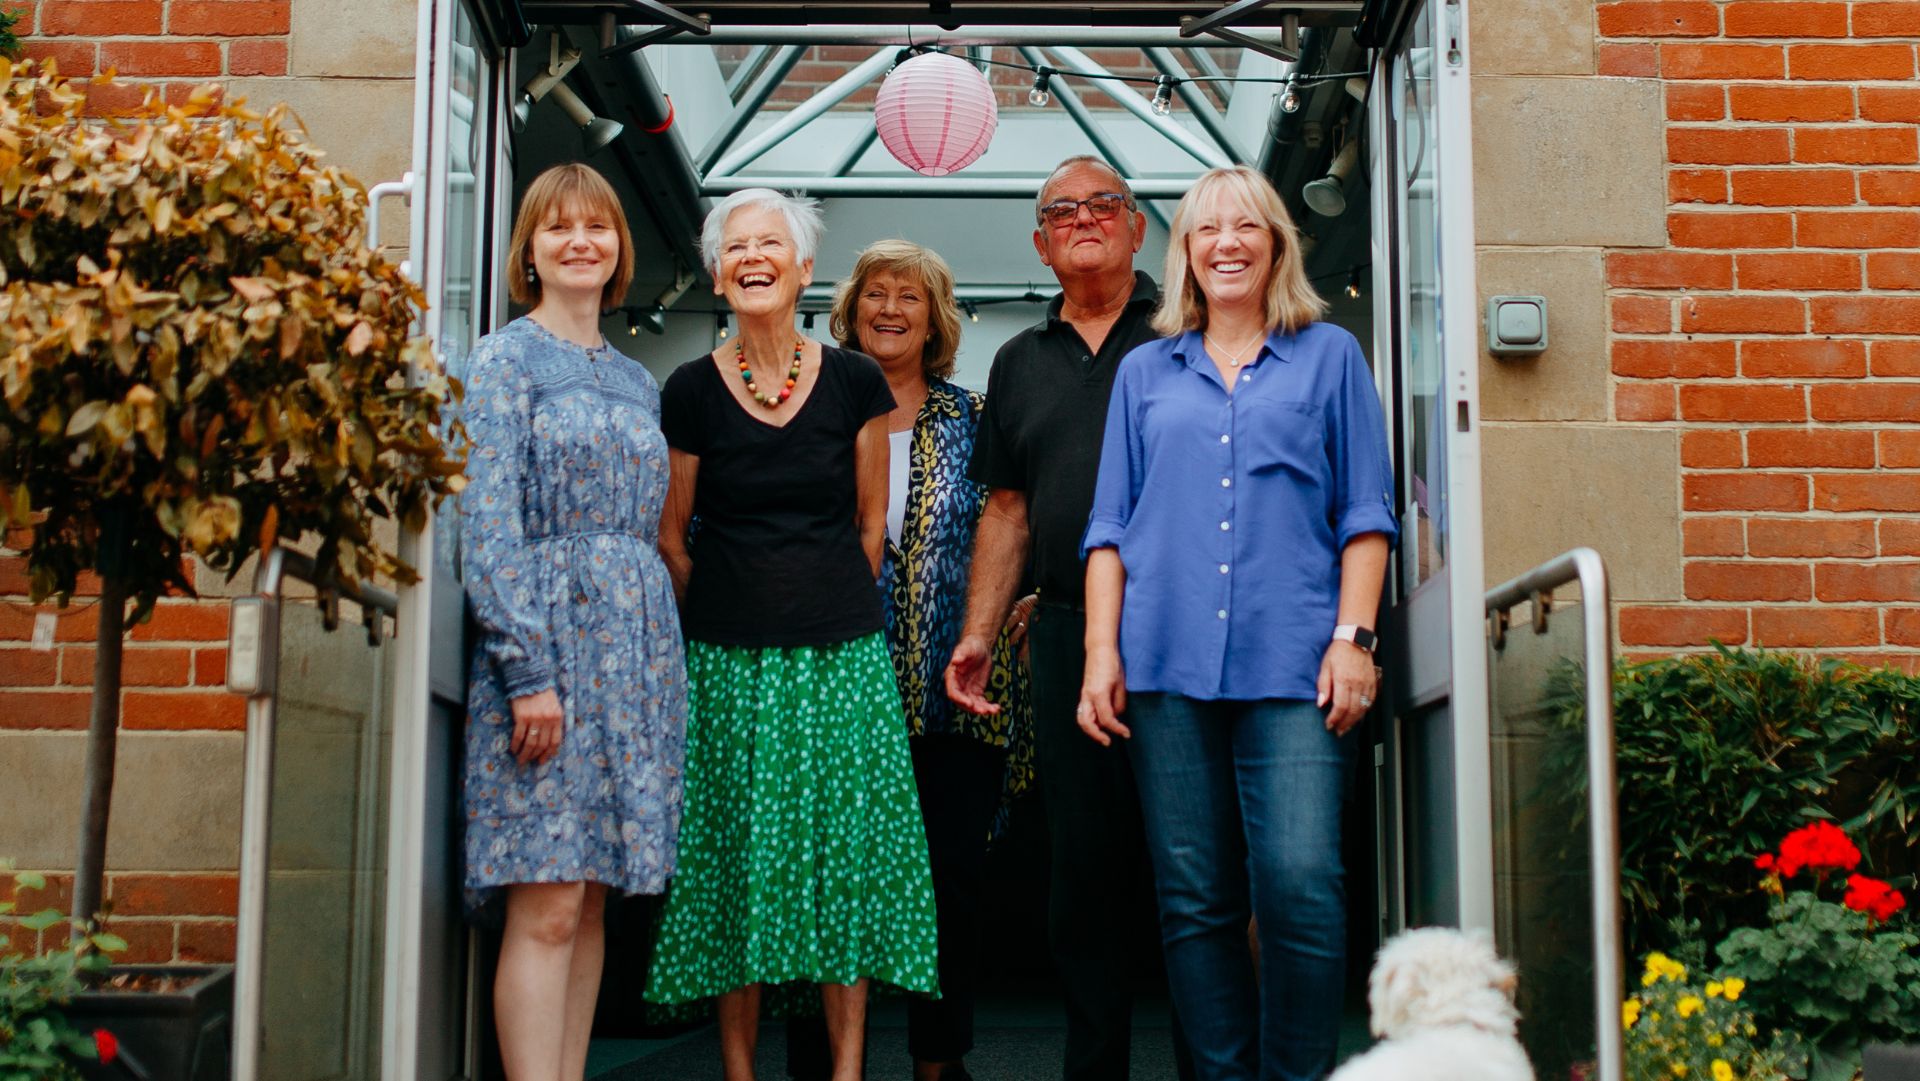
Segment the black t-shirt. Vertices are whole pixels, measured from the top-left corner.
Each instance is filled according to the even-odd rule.
[[[1119,361],[1132,349],[1158,337],[1149,324],[1159,293],[1148,274],[1136,272],[1133,294],[1096,354],[1089,350],[1075,327],[1060,319],[1062,300],[1056,296],[1042,322],[1017,334],[1000,348],[993,361],[970,476],[988,487],[1023,491],[1027,498],[1033,580],[1044,600],[1080,605],[1084,596],[1084,569],[1079,550],[1093,501],[1109,398]]]
[[[775,427],[737,403],[712,359],[705,355],[676,369],[662,388],[662,428],[669,446],[700,458],[692,510],[697,522],[690,553],[693,566],[682,611],[686,636],[699,641],[756,648],[826,645],[850,640],[883,629],[881,595],[860,541],[857,524],[856,437],[868,420],[891,411],[895,402],[879,365],[865,354],[824,346],[816,385],[784,427]]]

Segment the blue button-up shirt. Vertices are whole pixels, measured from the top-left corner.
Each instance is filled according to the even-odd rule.
[[[1195,331],[1143,345],[1129,353],[1120,365],[1109,407],[1096,493],[1082,551],[1116,546],[1128,574],[1120,630],[1120,648],[1129,690],[1173,692],[1200,699],[1314,699],[1320,663],[1336,623],[1343,547],[1365,533],[1397,534],[1383,415],[1363,353],[1351,333],[1330,324],[1314,322],[1293,335],[1272,333],[1251,361],[1236,371],[1231,394]]]

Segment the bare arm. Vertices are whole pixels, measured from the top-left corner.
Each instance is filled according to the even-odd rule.
[[[947,695],[958,705],[976,714],[994,714],[999,708],[984,697],[992,644],[1013,602],[1028,559],[1030,544],[1026,496],[1022,490],[991,489],[977,531],[971,568],[967,610],[962,633],[946,672]]]
[[[1118,648],[1118,634],[1127,573],[1115,547],[1102,547],[1088,552],[1086,579],[1085,666],[1080,704],[1076,716],[1077,725],[1090,737],[1103,746],[1111,744],[1110,733],[1127,739],[1131,732],[1118,718],[1124,712],[1126,696],[1123,670]]]
[[[886,413],[868,420],[856,438],[856,470],[857,492],[856,521],[863,550],[869,562],[872,576],[878,578],[885,553],[886,516],[889,493],[889,462],[890,450]]]
[[[1324,656],[1318,682],[1318,705],[1332,705],[1325,722],[1329,730],[1344,735],[1364,717],[1378,688],[1372,654],[1346,641],[1331,641]],[[1342,573],[1337,622],[1373,629],[1378,611],[1390,546],[1384,533],[1373,532],[1357,535],[1342,549]]]
[[[688,527],[691,519],[700,458],[677,449],[669,448],[669,485],[662,521],[658,546],[669,573],[677,601],[684,602],[692,565],[691,557],[686,544]]]

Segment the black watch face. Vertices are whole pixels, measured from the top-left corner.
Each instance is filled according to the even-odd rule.
[[[1375,649],[1377,638],[1374,632],[1364,628],[1355,628],[1354,644],[1371,652]]]

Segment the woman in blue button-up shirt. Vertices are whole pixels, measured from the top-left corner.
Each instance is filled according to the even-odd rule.
[[[1121,363],[1110,404],[1095,502],[1087,532],[1087,661],[1079,723],[1098,742],[1128,738],[1152,854],[1170,982],[1201,1079],[1319,1079],[1334,1066],[1345,965],[1345,901],[1340,853],[1340,812],[1357,725],[1376,693],[1372,630],[1395,526],[1383,416],[1365,359],[1351,333],[1314,320],[1326,309],[1305,276],[1297,229],[1267,179],[1243,167],[1210,171],[1184,197],[1175,216],[1156,328],[1171,337],[1135,349]],[[1257,976],[1244,937],[1254,916],[1262,961]]]

